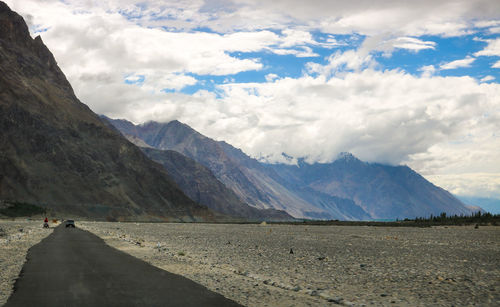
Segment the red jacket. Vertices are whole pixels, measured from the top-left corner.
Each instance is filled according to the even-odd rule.
[[[45,218],[44,222],[47,223],[48,223],[48,218]]]

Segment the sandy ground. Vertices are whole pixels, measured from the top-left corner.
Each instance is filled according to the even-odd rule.
[[[336,304],[350,306],[500,306],[500,227],[460,227],[404,228],[324,226],[173,224],[103,223],[83,222],[76,225],[99,235],[110,245],[161,268],[187,277],[246,306],[327,306]]]
[[[9,220],[0,220],[0,305],[4,305],[12,291],[14,283],[18,276],[26,259],[26,255],[29,248],[39,242],[48,235],[52,233],[53,229],[42,229],[43,221],[41,220],[34,221],[20,220],[13,221]],[[50,223],[52,227],[55,224]]]

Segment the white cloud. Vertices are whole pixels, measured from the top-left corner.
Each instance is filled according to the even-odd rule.
[[[499,1],[483,0],[402,1],[396,0],[377,1],[377,6],[368,0],[348,1],[333,1],[313,0],[305,2],[298,0],[276,1],[258,0],[210,1],[194,0],[172,1],[146,0],[139,3],[132,0],[114,1],[110,0],[104,1],[68,0],[65,3],[76,11],[94,11],[98,9],[104,12],[119,12],[138,24],[147,27],[163,27],[177,31],[187,31],[202,27],[209,28],[218,32],[251,31],[266,29],[276,29],[296,31],[289,39],[309,39],[304,34],[314,29],[334,34],[346,34],[357,33],[371,36],[387,33],[391,36],[412,36],[431,35],[452,36],[470,33],[470,27],[490,27],[498,24],[500,7]],[[8,0],[9,4],[17,9],[34,5],[35,1],[21,1]],[[43,1],[47,7],[55,6],[58,1]]]
[[[474,54],[476,56],[500,56],[500,38],[495,38],[497,39],[491,39],[485,40],[488,44],[483,50],[479,51]]]
[[[466,58],[459,60],[457,60],[443,64],[440,67],[441,70],[448,70],[452,69],[461,68],[470,67],[471,65],[475,60],[475,58],[470,56],[467,56]]]
[[[473,195],[482,195],[483,197],[500,198],[500,174],[484,173],[463,173],[461,174],[431,175],[425,177],[430,181],[439,186],[444,188],[452,193],[456,195],[468,196]]]
[[[500,27],[491,27],[493,28],[489,28],[488,30],[490,34],[500,34]]]
[[[422,72],[422,77],[430,77],[434,75],[436,71],[436,68],[432,65],[425,65],[427,66],[423,66],[418,70]]]
[[[481,79],[480,78],[480,82],[488,82],[496,79],[494,78],[496,77],[490,76],[492,75],[488,75],[486,76]]]
[[[309,73],[315,74],[319,74],[327,77],[345,71],[358,71],[362,69],[362,68],[371,67],[377,64],[369,53],[365,52],[361,49],[362,50],[349,50],[344,52],[338,51],[329,56],[327,65],[323,65],[316,63],[308,63],[306,67]]]
[[[492,68],[500,68],[500,60],[496,62],[492,65]]]
[[[265,78],[267,82],[271,82],[277,79],[278,78],[280,77],[276,74],[272,73],[271,74],[267,74],[265,77]]]
[[[272,52],[279,55],[293,55],[297,57],[315,57],[320,56],[316,53],[314,53],[310,47],[305,46],[299,49],[285,49],[275,48],[271,49]]]
[[[369,69],[359,72],[346,73],[342,78],[325,79],[322,75],[315,78],[307,76],[299,79],[284,78],[268,84],[233,84],[220,87],[226,92],[225,103],[230,109],[231,116],[248,118],[247,128],[242,128],[243,122],[238,122],[239,135],[237,140],[228,135],[222,138],[233,142],[255,156],[263,155],[278,159],[282,151],[295,157],[306,156],[313,161],[329,161],[341,151],[351,151],[366,160],[398,163],[408,160],[413,153],[424,152],[436,143],[449,141],[468,133],[479,125],[484,133],[496,127],[492,121],[478,125],[484,113],[491,112],[498,117],[498,102],[494,97],[500,90],[499,86],[483,88],[471,78],[446,78],[438,77],[421,79],[398,71],[379,72]],[[214,135],[226,134],[213,127],[217,131],[209,134]],[[246,134],[248,138],[239,138]]]
[[[284,47],[293,47],[299,45],[312,44],[316,44],[316,42],[312,37],[312,36],[309,32],[305,31],[296,30],[290,29],[286,29],[282,31],[285,37],[280,45],[280,47],[286,48]]]
[[[424,41],[416,38],[410,37],[400,37],[393,40],[392,41],[392,45],[396,48],[403,49],[407,49],[417,51],[425,49],[435,49],[436,43],[432,41]]]
[[[173,73],[169,74],[160,74],[155,71],[151,71],[149,72],[142,72],[148,76],[143,84],[144,89],[151,92],[155,91],[159,91],[167,89],[174,90],[180,90],[186,86],[196,85],[198,81],[194,77],[181,74],[177,74]]]
[[[481,20],[483,21],[479,21],[475,23],[474,22],[474,26],[480,28],[487,28],[491,27],[498,26],[500,25],[500,20]]]

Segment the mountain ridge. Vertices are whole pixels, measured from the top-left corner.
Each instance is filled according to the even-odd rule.
[[[340,153],[336,160],[330,163],[321,163],[309,164],[303,159],[297,159],[297,165],[262,163],[249,157],[242,151],[223,141],[215,141],[204,136],[187,125],[175,120],[164,124],[149,121],[142,125],[135,125],[125,120],[117,121],[116,127],[123,132],[131,133],[152,147],[177,151],[208,167],[216,177],[248,203],[256,207],[270,207],[286,211],[298,218],[333,219],[385,219],[427,216],[446,212],[450,214],[470,214],[471,210],[448,192],[434,185],[407,166],[393,166],[376,163],[368,163],[360,160],[350,153]]]
[[[150,146],[163,150],[174,150],[196,161],[211,170],[215,177],[236,193],[243,202],[259,209],[270,209],[285,210],[294,217],[298,218],[305,217],[302,209],[324,215],[328,218],[335,218],[323,209],[311,205],[275,181],[269,174],[269,170],[261,166],[259,162],[246,156],[240,151],[230,152],[228,148],[224,148],[226,143],[218,142],[204,136],[187,125],[175,120],[165,124],[150,122],[140,125],[135,125],[125,120],[111,120],[112,124],[124,134],[130,134],[143,140]],[[240,163],[237,157],[243,157],[245,163]],[[245,167],[245,165],[256,165],[256,168]],[[284,203],[288,204],[285,209]]]

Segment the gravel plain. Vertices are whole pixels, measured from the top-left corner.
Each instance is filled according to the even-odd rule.
[[[104,239],[108,244],[165,270],[185,276],[246,306],[374,306],[500,306],[500,227],[488,226],[476,228],[472,227],[393,228],[385,227],[351,226],[250,225],[125,223],[81,222],[76,226],[90,231]]]
[[[30,221],[26,220],[0,220],[0,305],[5,304],[12,291],[15,281],[19,275],[26,259],[27,252],[30,247],[38,243],[44,238],[51,234],[54,229],[43,229],[43,220]]]

